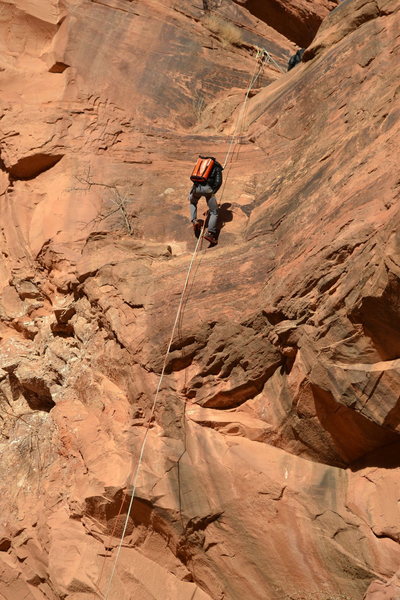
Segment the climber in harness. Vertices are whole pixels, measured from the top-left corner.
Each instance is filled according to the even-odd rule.
[[[189,193],[190,211],[190,218],[197,238],[202,228],[202,222],[197,219],[197,206],[199,199],[203,196],[206,198],[209,214],[208,230],[203,237],[213,245],[218,244],[217,235],[218,205],[217,200],[214,194],[218,191],[222,184],[222,176],[223,166],[213,157],[199,156],[190,178],[193,183],[193,186]]]
[[[300,48],[296,53],[289,58],[288,64],[287,71],[289,71],[302,61],[302,57],[306,49]]]

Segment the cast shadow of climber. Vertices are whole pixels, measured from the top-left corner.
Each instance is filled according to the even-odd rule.
[[[221,230],[225,225],[227,223],[232,222],[233,218],[233,213],[231,209],[232,204],[225,201],[219,208],[218,212],[217,231],[217,239]]]
[[[216,236],[217,240],[221,230],[225,225],[225,223],[231,222],[233,219],[233,212],[229,208],[233,205],[227,202],[218,207],[218,212],[217,229]],[[195,236],[198,238],[200,234],[200,231],[204,223],[204,219],[198,219],[199,223],[199,230],[195,231]],[[204,214],[206,223],[204,229],[207,229],[209,217],[208,211]]]

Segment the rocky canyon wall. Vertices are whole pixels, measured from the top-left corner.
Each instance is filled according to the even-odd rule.
[[[1,463],[0,600],[91,600],[95,598],[155,600],[395,600],[400,598],[399,559],[400,288],[399,177],[396,158],[399,142],[400,8],[395,0],[246,1],[214,3],[211,14],[204,13],[200,0],[3,0],[0,4],[0,154],[0,368]],[[199,152],[229,158],[220,192],[219,245],[208,249],[204,243],[197,254],[154,411],[152,407],[179,301],[196,242],[188,218],[188,176]],[[288,73],[285,66],[297,44],[308,46],[302,63]],[[257,49],[266,48],[275,62],[259,63]],[[247,87],[254,73],[258,74],[243,111]],[[135,498],[129,511],[135,472]],[[143,440],[147,443],[137,472]]]

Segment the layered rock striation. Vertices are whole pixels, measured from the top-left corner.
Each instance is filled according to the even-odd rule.
[[[158,599],[393,600],[399,596],[399,401],[400,249],[397,156],[399,132],[399,6],[394,0],[317,1],[216,3],[209,14],[188,0],[92,0],[0,2],[1,54],[0,186],[1,220],[0,312],[1,480],[0,597],[10,600]],[[220,245],[197,252],[169,354],[166,350],[196,241],[188,222],[187,196],[191,166],[199,152],[228,158],[220,198]],[[286,74],[287,57],[295,50],[294,43],[308,45],[303,63]],[[275,61],[260,63],[259,48],[265,48]]]

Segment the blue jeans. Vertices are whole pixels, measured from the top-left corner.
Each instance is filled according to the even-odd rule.
[[[196,184],[194,184],[189,194],[190,210],[190,217],[191,221],[197,220],[197,204],[200,198],[204,196],[207,202],[209,213],[208,231],[216,236],[217,231],[218,209],[217,198],[214,196],[212,188],[207,184]]]

